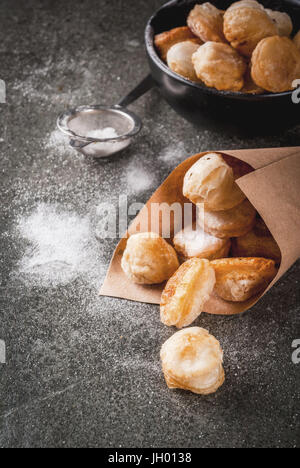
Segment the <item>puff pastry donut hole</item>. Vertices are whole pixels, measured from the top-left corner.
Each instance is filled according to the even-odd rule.
[[[179,256],[180,260],[186,261],[187,260],[194,257],[207,259],[210,260],[227,257],[231,247],[231,243],[230,239],[221,239],[207,233],[199,226],[194,224],[187,227],[175,235],[173,242],[175,249]]]
[[[276,93],[284,92],[293,89],[293,81],[299,77],[300,71],[300,53],[293,41],[286,37],[275,36],[264,39],[259,43],[254,51],[252,58],[252,65],[251,74],[253,79],[257,85],[271,92]]]
[[[216,279],[214,270],[211,266],[209,261],[204,259],[192,258],[181,265],[174,275],[169,280],[162,294],[160,308],[161,322],[168,326],[175,326],[180,329],[187,326],[194,322],[198,316],[202,313],[204,305],[208,300],[214,288]]]
[[[246,73],[244,77],[244,86],[241,91],[242,93],[247,94],[251,94],[256,95],[266,93],[264,92],[266,91],[258,86],[257,85],[252,78],[251,73],[251,66],[248,66]]]
[[[247,57],[251,57],[252,53],[259,42],[266,37],[277,35],[278,33],[277,27],[262,6],[257,2],[253,0],[242,0],[231,5],[224,14],[224,34],[229,43],[243,55]]]
[[[259,219],[256,224],[254,228],[247,234],[232,241],[232,252],[233,256],[238,257],[259,257],[273,259],[278,265],[281,261],[281,253],[280,249],[278,245],[265,224],[263,220]]]
[[[199,159],[189,170],[184,177],[183,195],[196,204],[204,204],[204,208],[211,211],[219,211],[231,209],[244,201],[246,197],[235,182],[235,178],[233,170],[225,161],[221,155],[216,153],[210,153]]]
[[[235,302],[243,302],[249,299],[265,289],[274,278],[277,272],[274,261],[272,260],[261,258],[229,258],[227,259],[216,260],[211,262],[216,274],[216,282],[215,291],[219,297],[226,301]]]
[[[256,218],[256,211],[252,204],[247,199],[244,202],[235,207],[230,210],[214,212],[201,209],[198,210],[198,224],[209,234],[221,239],[225,239],[242,236],[246,234],[254,227]]]
[[[133,235],[128,239],[126,248],[122,258],[121,265],[124,272],[129,279],[135,283],[140,284],[159,284],[169,279],[179,267],[179,262],[174,248],[158,235],[150,232],[151,233],[141,233]]]
[[[197,77],[205,83],[209,87],[213,87],[220,91],[224,90],[233,91],[240,91],[244,85],[244,77],[247,67],[243,58],[229,45],[224,43],[208,42],[198,48],[197,52],[194,53],[192,59],[195,69]]]
[[[200,44],[196,44],[190,41],[184,41],[176,44],[169,49],[167,56],[167,63],[170,69],[176,73],[192,81],[199,81],[196,74],[192,61],[192,57],[194,53],[198,50]]]
[[[164,32],[155,36],[154,41],[157,49],[162,60],[166,62],[168,50],[175,44],[186,41],[191,41],[200,45],[203,43],[199,38],[198,39],[186,25],[185,27],[181,27],[175,28],[169,31]]]
[[[295,36],[293,40],[294,43],[300,52],[300,31],[298,31],[298,32]]]
[[[198,327],[194,327],[177,332],[163,344],[160,354],[163,371],[168,388],[177,388],[190,391],[197,394],[208,395],[216,392],[223,384],[225,380],[225,375],[223,367],[223,352],[219,342],[216,338],[209,334],[207,330]]]
[[[226,42],[226,40],[223,31],[223,12],[218,9],[213,5],[208,2],[200,5],[196,5],[191,11],[187,19],[187,23],[191,31],[197,36],[204,42],[212,41],[215,42]]]
[[[293,30],[293,25],[292,21],[290,17],[287,13],[283,12],[276,11],[269,9],[265,10],[276,26],[277,28],[277,34],[280,36],[290,36]]]

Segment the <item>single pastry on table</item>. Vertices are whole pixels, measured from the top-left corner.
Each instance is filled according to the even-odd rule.
[[[278,245],[273,237],[262,219],[258,219],[254,228],[250,232],[243,236],[232,240],[232,252],[233,256],[238,257],[257,257],[268,258],[274,260],[278,265],[281,261],[281,253],[280,249]]]
[[[178,254],[180,260],[183,261],[196,257],[210,260],[227,257],[231,247],[231,239],[221,239],[207,233],[199,226],[195,222],[176,234],[173,240],[174,247]]]
[[[166,61],[167,57],[167,54],[171,47],[178,43],[186,41],[191,41],[199,45],[203,43],[198,37],[194,35],[190,29],[186,26],[184,27],[179,27],[156,35],[154,39],[155,45],[159,53],[159,54],[163,61]]]
[[[184,178],[183,191],[183,195],[195,204],[204,204],[204,208],[211,211],[219,211],[231,209],[243,202],[247,198],[236,183],[233,170],[225,161],[220,154],[214,153],[209,153],[197,161],[187,172]]]
[[[265,289],[278,273],[273,260],[261,258],[228,258],[226,259],[216,260],[211,262],[211,266],[214,268],[216,276],[215,292],[218,296],[226,301],[235,302],[243,302],[249,299]]]
[[[242,0],[231,5],[224,14],[224,33],[226,38],[233,48],[237,49],[238,52],[247,57],[251,57],[252,53],[259,42],[266,37],[278,35],[277,27],[274,23],[261,4],[253,0]]]
[[[181,42],[174,45],[170,48],[167,54],[167,63],[170,69],[176,73],[192,81],[199,81],[196,74],[192,61],[192,57],[194,53],[199,49],[199,45],[191,41],[184,41],[186,42]]]
[[[246,234],[254,227],[256,219],[256,211],[252,204],[247,200],[229,210],[221,211],[211,211],[199,208],[197,211],[197,221],[200,227],[204,228],[204,231],[211,235],[221,239],[225,239],[242,236]]]
[[[293,41],[286,37],[274,36],[262,40],[254,50],[251,62],[252,63],[251,74],[253,79],[257,85],[271,92],[278,93],[287,91],[293,89],[293,83],[300,75],[300,52]]]
[[[187,390],[197,394],[208,395],[216,392],[223,384],[225,380],[225,375],[223,367],[223,352],[219,342],[216,338],[209,334],[207,330],[198,327],[194,327],[177,332],[163,344],[160,354],[163,372],[168,387]]]
[[[216,8],[215,6],[208,2],[196,5],[191,11],[187,19],[187,23],[191,31],[197,36],[204,42],[212,41],[217,42],[226,42],[223,31],[223,12]]]
[[[179,263],[175,249],[156,233],[147,232],[133,235],[128,239],[126,248],[122,258],[121,265],[124,272],[129,279],[135,283],[140,284],[159,284],[169,279],[179,267]]]
[[[295,36],[293,40],[294,43],[298,49],[299,51],[300,49],[300,31],[298,31],[298,32]]]
[[[205,83],[209,87],[213,87],[220,91],[224,90],[233,91],[240,91],[244,85],[244,77],[247,67],[245,60],[230,45],[223,43],[211,42],[207,42],[200,47],[193,55],[192,59],[197,77]]]
[[[181,265],[180,267],[170,279],[167,284],[162,294],[160,308],[161,322],[168,326],[175,326],[179,329],[187,326],[194,322],[198,316],[202,313],[204,306],[213,291],[216,281],[214,269],[211,265],[209,261],[204,259],[192,258]]]
[[[276,26],[277,28],[277,34],[280,36],[287,36],[287,37],[291,35],[293,30],[293,24],[291,18],[287,13],[283,12],[276,11],[269,9],[265,9],[265,10]]]

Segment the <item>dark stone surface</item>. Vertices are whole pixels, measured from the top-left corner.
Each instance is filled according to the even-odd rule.
[[[299,366],[292,363],[292,341],[299,338],[299,281],[300,263],[296,264],[288,273],[252,311],[235,318],[214,317],[203,314],[195,324],[205,327],[220,340],[225,352],[226,383],[216,395],[205,397],[167,389],[160,369],[159,358],[160,345],[174,332],[160,324],[158,307],[99,297],[97,292],[115,246],[116,240],[106,240],[92,245],[91,271],[76,272],[67,282],[51,284],[23,268],[29,246],[17,228],[43,202],[59,211],[73,212],[80,218],[88,216],[93,227],[97,221],[94,208],[107,200],[117,205],[119,194],[128,194],[130,201],[144,202],[178,162],[193,153],[209,149],[300,145],[300,127],[274,137],[247,139],[196,130],[175,114],[154,90],[131,107],[144,119],[144,129],[129,150],[109,161],[88,161],[64,147],[55,147],[48,142],[58,113],[71,106],[88,103],[115,103],[148,72],[143,47],[143,30],[150,13],[163,2],[156,0],[129,2],[118,0],[59,1],[55,0],[2,0],[0,6],[0,43],[1,77],[7,83],[8,104],[1,107],[1,127],[5,141],[0,143],[1,159],[1,302],[0,339],[5,340],[7,349],[7,365],[0,365],[0,445],[4,447],[93,446],[116,447],[299,447]],[[128,175],[133,167],[144,168],[151,176],[151,185],[137,193],[127,185]]]

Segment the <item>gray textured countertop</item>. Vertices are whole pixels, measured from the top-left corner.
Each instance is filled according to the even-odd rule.
[[[143,31],[148,16],[163,2],[156,0],[129,2],[118,0],[53,1],[47,0],[1,0],[0,52],[1,66],[0,76],[7,84],[7,106],[1,106],[1,198],[1,302],[0,339],[6,342],[6,365],[0,365],[0,446],[190,447],[299,447],[299,384],[300,366],[292,363],[292,342],[299,337],[299,261],[256,307],[242,316],[225,318],[202,315],[196,324],[206,328],[220,340],[225,352],[226,383],[215,395],[204,397],[167,389],[159,365],[159,346],[174,332],[160,324],[158,307],[101,297],[97,293],[117,240],[97,241],[95,237],[99,223],[97,206],[107,201],[117,206],[119,194],[128,194],[129,201],[144,202],[177,164],[189,155],[209,149],[300,145],[300,127],[274,137],[243,139],[196,129],[176,115],[154,90],[131,107],[144,119],[144,129],[129,150],[108,161],[86,160],[70,150],[55,130],[56,115],[70,106],[89,103],[115,103],[148,72],[143,46]],[[50,240],[42,229],[51,224]]]

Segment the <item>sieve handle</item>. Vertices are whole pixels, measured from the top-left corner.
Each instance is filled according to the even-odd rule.
[[[125,97],[118,103],[118,106],[125,107],[126,107],[135,101],[154,87],[154,81],[151,74],[149,74],[144,80]]]
[[[72,148],[79,150],[89,145],[94,142],[81,142],[77,140],[73,139],[71,139],[69,143]]]

